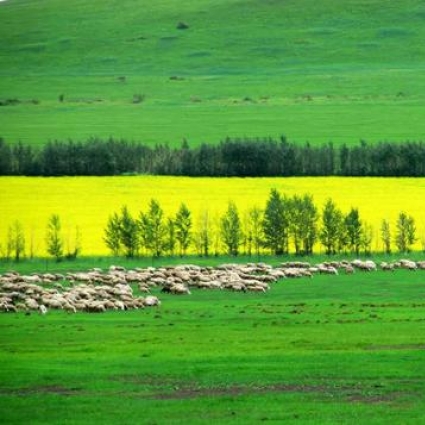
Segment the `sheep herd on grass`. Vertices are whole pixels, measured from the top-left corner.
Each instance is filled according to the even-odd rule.
[[[152,267],[129,270],[119,266],[112,266],[105,272],[100,269],[93,269],[89,271],[63,274],[51,273],[24,275],[11,271],[0,276],[0,312],[36,311],[45,315],[49,309],[63,310],[70,313],[83,312],[104,312],[108,310],[127,310],[158,306],[162,304],[157,296],[149,294],[155,287],[157,292],[180,295],[190,295],[193,289],[225,290],[247,292],[265,292],[270,289],[270,285],[282,279],[293,278],[312,277],[316,274],[337,275],[341,272],[351,274],[357,271],[371,272],[378,270],[378,265],[372,260],[355,260],[326,262],[314,265],[307,262],[286,262],[274,267],[265,263],[225,264],[214,267],[203,267],[195,265],[183,265],[156,268]],[[379,266],[380,270],[391,271],[398,269],[416,270],[421,269],[425,270],[425,261],[400,260],[395,262],[382,262]],[[144,296],[134,295],[133,290],[137,291]]]

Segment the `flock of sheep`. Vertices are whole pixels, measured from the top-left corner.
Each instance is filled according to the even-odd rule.
[[[226,264],[215,267],[204,267],[193,265],[184,265],[156,268],[139,268],[128,270],[118,266],[111,266],[107,272],[97,269],[93,269],[87,272],[60,274],[47,273],[41,274],[22,275],[16,272],[11,272],[0,275],[0,312],[37,311],[44,315],[49,309],[59,309],[74,313],[78,311],[89,312],[104,312],[108,310],[128,310],[161,305],[159,297],[149,294],[154,287],[164,293],[187,295],[191,293],[191,288],[206,289],[223,289],[247,292],[267,292],[273,282],[287,278],[313,277],[315,273],[337,275],[342,271],[346,273],[353,273],[357,270],[366,271],[377,271],[378,265],[372,260],[355,260],[351,261],[328,262],[312,265],[306,262],[287,262],[275,267],[262,263],[236,264]],[[399,268],[412,270],[425,269],[425,261],[415,262],[408,260],[401,260],[393,263],[381,263],[378,267],[389,272]],[[144,296],[135,296],[132,289],[137,287]]]

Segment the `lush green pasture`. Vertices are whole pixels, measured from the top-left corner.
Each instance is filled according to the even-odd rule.
[[[62,312],[49,312],[46,316],[15,314],[1,316],[0,385],[0,407],[3,421],[8,424],[135,423],[153,424],[192,423],[258,423],[264,421],[307,423],[357,423],[380,424],[397,423],[416,424],[425,422],[425,370],[424,273],[398,271],[390,275],[382,272],[331,277],[317,276],[312,279],[288,280],[277,283],[265,294],[241,294],[224,291],[194,291],[189,297],[177,297],[161,294],[163,304],[159,309],[91,315],[87,314],[68,315]]]
[[[180,143],[184,137],[193,145],[206,141],[216,142],[227,136],[278,136],[285,133],[290,140],[318,142],[328,141],[354,143],[363,138],[370,141],[420,139],[424,135],[425,90],[424,63],[425,8],[420,0],[397,2],[348,0],[343,2],[303,0],[276,1],[196,0],[151,2],[132,0],[74,1],[48,0],[37,2],[26,0],[11,0],[0,3],[0,99],[20,99],[20,104],[0,107],[0,136],[11,142],[21,140],[27,143],[42,144],[51,139],[85,139],[91,136],[126,138],[150,143],[159,142]],[[137,104],[131,103],[135,94],[145,95],[144,102]],[[176,28],[179,22],[186,22],[190,27],[184,31]],[[64,102],[59,102],[59,95],[64,95]]]
[[[26,143],[41,145],[50,140],[85,140],[94,136],[106,139],[111,136],[144,142],[148,144],[165,143],[179,146],[184,138],[193,146],[205,142],[215,143],[227,137],[278,137],[284,133],[292,141],[328,142],[354,144],[362,139],[370,141],[389,140],[400,141],[421,139],[425,129],[422,117],[425,112],[425,88],[419,87],[405,90],[406,83],[424,85],[411,70],[385,71],[376,71],[375,79],[386,79],[391,86],[387,86],[384,93],[375,93],[376,89],[362,86],[361,93],[342,94],[340,88],[332,81],[339,78],[328,76],[325,69],[312,78],[311,87],[307,88],[301,74],[276,77],[264,76],[263,83],[257,80],[238,83],[238,77],[228,76],[219,76],[211,78],[188,77],[186,81],[170,81],[166,78],[130,77],[125,85],[117,82],[114,77],[92,77],[94,88],[86,87],[85,78],[63,77],[59,83],[57,78],[37,78],[35,84],[46,88],[46,93],[37,96],[30,88],[20,96],[11,92],[10,96],[42,98],[40,105],[23,105],[2,107],[0,117],[1,135],[10,143],[20,140]],[[341,78],[350,86],[350,80],[359,78],[368,84],[369,72],[354,70]],[[73,93],[72,98],[102,99],[101,103],[69,100],[60,104],[56,99],[61,92]],[[143,104],[131,104],[132,94],[141,92],[147,95]],[[396,93],[409,91],[407,98],[399,98]],[[71,88],[63,90],[59,88],[64,81]],[[420,69],[419,79],[423,78],[424,72]],[[392,79],[396,73],[399,85]],[[255,101],[243,101],[246,96]]]

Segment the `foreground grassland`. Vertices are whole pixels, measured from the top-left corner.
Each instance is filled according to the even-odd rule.
[[[133,215],[138,216],[139,212],[147,210],[149,201],[153,198],[158,200],[167,215],[174,215],[182,202],[186,203],[192,214],[195,229],[203,212],[208,211],[212,224],[225,211],[230,200],[235,202],[242,217],[246,210],[254,205],[264,208],[270,189],[275,188],[283,194],[313,194],[316,205],[321,210],[327,198],[331,197],[345,213],[352,207],[358,207],[362,219],[374,226],[373,250],[382,250],[379,231],[382,219],[390,220],[394,232],[397,214],[402,210],[416,218],[417,238],[416,249],[422,248],[422,238],[425,233],[424,201],[425,197],[425,179],[336,178],[237,178],[227,179],[135,176],[126,177],[27,178],[23,177],[0,177],[0,244],[5,244],[8,227],[17,219],[24,227],[27,243],[27,252],[32,242],[34,255],[45,256],[45,236],[48,219],[52,213],[60,214],[65,242],[73,240],[77,225],[82,237],[82,255],[103,255],[109,253],[103,241],[104,229],[109,216],[126,204]]]
[[[388,274],[381,272],[334,276],[316,276],[312,279],[287,280],[275,283],[269,292],[262,294],[193,290],[191,296],[181,297],[161,294],[161,308],[95,315],[83,314],[69,315],[63,312],[50,312],[46,315],[2,314],[0,319],[0,407],[3,422],[10,424],[142,423],[146,424],[257,423],[268,421],[314,424],[355,423],[382,424],[395,423],[418,424],[425,422],[425,332],[424,273],[400,271]]]
[[[142,2],[136,0],[46,1],[12,0],[0,3],[0,54],[2,65],[0,71],[0,100],[17,99],[20,103],[1,107],[0,120],[1,135],[9,142],[21,141],[38,145],[54,139],[84,140],[91,136],[123,138],[145,142],[179,144],[185,137],[192,146],[202,142],[217,142],[227,136],[286,136],[293,141],[357,143],[361,138],[372,142],[380,140],[418,140],[424,135],[425,89],[424,59],[425,8],[421,0],[407,0],[400,2],[347,0],[343,2],[306,0],[273,1],[201,0]],[[180,21],[190,27],[184,31],[176,28]],[[133,103],[133,95],[142,95],[142,103]]]

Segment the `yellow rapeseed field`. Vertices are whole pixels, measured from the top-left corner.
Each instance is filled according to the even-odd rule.
[[[138,215],[140,211],[146,211],[150,198],[157,198],[167,215],[174,215],[181,202],[185,202],[191,211],[195,222],[203,211],[207,211],[212,218],[222,214],[230,200],[235,202],[241,214],[254,205],[264,207],[271,188],[275,188],[283,194],[312,194],[316,204],[321,210],[326,199],[331,197],[345,213],[352,207],[358,207],[362,218],[374,227],[373,249],[381,249],[379,230],[382,219],[389,219],[394,231],[397,214],[403,210],[416,219],[418,241],[416,248],[422,248],[421,240],[425,234],[425,179],[397,178],[233,178],[226,179],[171,177],[132,176],[128,177],[89,177],[53,178],[0,177],[0,244],[4,250],[8,228],[16,219],[22,224],[25,231],[27,249],[32,244],[35,255],[46,255],[45,246],[46,227],[49,216],[54,213],[60,216],[65,240],[72,244],[76,227],[80,230],[82,242],[82,255],[100,255],[109,253],[102,239],[108,217],[126,204],[133,215]]]

